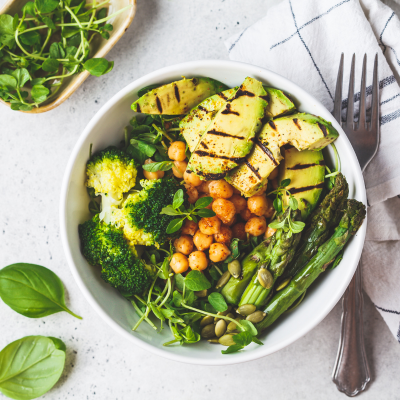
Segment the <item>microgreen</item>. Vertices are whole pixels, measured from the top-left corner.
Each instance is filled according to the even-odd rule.
[[[193,221],[197,222],[197,216],[201,218],[207,218],[212,217],[216,215],[213,211],[206,208],[205,207],[209,206],[213,200],[211,197],[205,197],[198,199],[194,205],[190,205],[188,209],[184,209],[183,204],[184,200],[183,195],[183,190],[179,189],[174,196],[172,205],[167,206],[163,208],[160,214],[164,214],[179,217],[172,220],[165,231],[169,234],[173,233],[179,230],[182,226],[186,218]]]

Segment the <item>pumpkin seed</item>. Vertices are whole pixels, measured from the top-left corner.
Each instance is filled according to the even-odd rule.
[[[271,272],[264,268],[261,269],[259,269],[258,274],[258,280],[261,285],[262,286],[267,289],[270,289],[273,285],[274,281]]]
[[[230,322],[227,327],[227,333],[231,333],[237,331],[238,325],[234,322]]]
[[[233,339],[234,334],[227,334],[219,338],[219,343],[225,346],[229,346],[234,345],[236,344]]]
[[[280,291],[281,290],[287,286],[291,279],[290,277],[286,279],[277,287],[276,291]]]
[[[214,320],[214,317],[210,316],[206,316],[203,318],[202,319],[200,323],[200,326],[203,327],[207,325],[212,324]]]
[[[212,338],[214,339],[209,339],[208,342],[212,344],[219,344],[219,339],[217,338]]]
[[[226,331],[227,327],[226,321],[222,319],[220,320],[219,320],[215,326],[215,334],[218,338],[224,335]]]
[[[251,304],[243,304],[245,305],[241,305],[237,310],[237,314],[238,313],[244,316],[247,316],[255,312],[256,310],[256,306]]]
[[[228,264],[228,270],[233,277],[235,278],[239,278],[240,274],[241,276],[242,269],[241,265],[239,261],[240,260],[234,260]]]
[[[207,295],[207,289],[206,289],[199,291],[195,291],[194,294],[198,297],[206,297]]]
[[[234,319],[235,317],[233,313],[229,313],[225,316],[228,318]]]
[[[226,271],[219,279],[215,287],[217,289],[221,288],[222,287],[227,284],[231,276],[231,275],[229,271]]]
[[[207,339],[210,339],[215,337],[215,325],[213,324],[208,324],[210,325],[206,325],[201,331],[201,336]]]
[[[229,311],[227,310],[223,312],[218,312],[217,315],[224,316],[226,316],[227,315]],[[217,321],[221,320],[221,318],[215,317],[214,319],[214,323],[219,322]]]
[[[253,323],[258,323],[262,321],[266,315],[267,314],[261,311],[255,311],[255,312],[247,316],[246,319],[247,320]]]

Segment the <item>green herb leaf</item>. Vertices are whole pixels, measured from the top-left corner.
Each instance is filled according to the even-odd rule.
[[[17,82],[17,86],[21,88],[22,87],[24,86],[27,81],[31,79],[31,77],[29,73],[25,68],[21,68],[14,71],[13,71],[12,75],[16,78]]]
[[[15,30],[13,26],[13,17],[7,14],[4,14],[0,15],[0,43],[2,43],[7,46],[10,49],[14,46],[15,42]]]
[[[284,180],[280,183],[280,187],[287,187],[291,182],[291,180],[290,179],[286,179]]]
[[[224,354],[229,354],[237,352],[243,349],[244,347],[240,345],[236,344],[237,345],[233,345],[229,346],[226,350],[221,350],[221,353]]]
[[[60,63],[56,59],[52,58],[49,58],[45,60],[42,65],[42,69],[47,72],[50,72],[57,71],[59,67]]]
[[[34,17],[36,15],[35,11],[35,7],[34,2],[28,1],[24,6],[22,10],[24,11],[24,9],[26,13]]]
[[[161,171],[165,171],[169,170],[173,167],[174,163],[171,161],[162,161],[164,162],[159,162],[148,164],[142,165],[142,168],[147,171],[152,172]]]
[[[137,140],[136,141],[139,149],[142,153],[146,154],[147,157],[152,157],[157,150],[157,148],[153,145],[147,143],[143,141]]]
[[[44,22],[50,29],[55,30],[56,28],[56,26],[50,17],[46,16],[42,17],[43,24]]]
[[[180,291],[184,291],[183,290],[185,283],[185,278],[180,274],[176,274],[175,277],[175,284],[176,288]]]
[[[162,279],[168,279],[170,271],[170,258],[168,255],[164,260],[161,268],[161,272],[159,276]]]
[[[217,292],[213,292],[208,296],[208,300],[209,302],[217,311],[222,312],[226,311],[228,308],[228,307],[224,298],[221,294]]]
[[[52,0],[35,0],[35,3],[36,7],[40,13],[44,14],[49,13],[55,10],[59,4],[58,1]]]
[[[104,75],[105,74],[111,71],[113,67],[113,62],[109,62],[109,61],[103,58],[92,58],[88,60],[83,64],[84,69],[88,71],[91,75],[98,76]]]
[[[149,304],[152,311],[156,317],[162,321],[166,320],[165,319],[164,315],[162,313],[156,306],[152,301],[150,304]]]
[[[0,87],[4,86],[5,87],[9,90],[15,90],[17,87],[17,81],[14,76],[10,75],[3,74],[1,75],[0,76]]]
[[[200,291],[202,290],[209,289],[211,286],[210,282],[207,279],[200,271],[193,270],[187,274],[184,281],[187,288],[193,291]]]
[[[39,318],[63,311],[65,311],[77,318],[82,319],[68,309],[65,303],[64,289],[61,281],[55,273],[48,269],[39,265],[23,263],[16,263],[8,266],[0,270],[0,296],[5,303],[16,312],[30,318]]]
[[[30,31],[25,33],[24,33],[21,35],[19,37],[22,43],[26,45],[31,46],[37,43],[40,43],[41,39],[41,35],[37,32],[39,31]]]
[[[205,208],[210,205],[213,201],[213,198],[211,197],[203,197],[199,199],[198,199],[195,204],[195,208],[196,208],[200,209]]]
[[[192,329],[189,325],[179,331],[183,338],[183,343],[185,343],[189,344],[198,342],[200,339],[200,335],[192,330]]]
[[[262,343],[257,337],[253,336],[252,341],[253,342],[259,345],[263,345],[263,341]]]
[[[245,331],[250,333],[252,336],[256,336],[258,333],[257,329],[255,327],[252,322],[245,320],[241,320],[240,323],[242,327],[238,327],[244,332]]]
[[[65,344],[59,339],[41,336],[28,336],[15,341],[6,346],[0,353],[0,390],[4,395],[14,399],[19,399],[24,400],[33,399],[41,396],[50,390],[57,382],[61,376],[65,363]]]
[[[304,228],[305,227],[305,223],[301,221],[295,221],[291,220],[290,223],[290,228],[293,233],[297,233],[301,232]]]
[[[53,59],[58,59],[63,58],[67,55],[66,54],[64,50],[60,44],[56,42],[52,43],[49,50],[50,56]]]
[[[176,307],[180,307],[182,303],[183,299],[182,295],[178,291],[174,291],[173,294],[173,302]]]
[[[195,212],[195,214],[202,218],[209,218],[215,216],[216,214],[215,212],[206,208],[204,208]]]
[[[234,340],[236,344],[243,346],[243,347],[248,345],[252,342],[253,336],[249,331],[245,331],[233,336],[233,340]]]
[[[49,89],[42,85],[34,85],[31,91],[31,95],[34,100],[36,103],[40,103],[46,100],[47,97],[50,92]]]
[[[280,213],[282,210],[282,201],[280,197],[278,196],[274,199],[273,206],[277,213]]]
[[[161,210],[160,214],[163,214],[172,216],[181,215],[179,211],[175,210],[172,206],[166,206]]]
[[[185,304],[189,305],[189,306],[193,305],[193,304],[197,298],[192,290],[186,289],[184,299]]]
[[[274,229],[278,229],[283,228],[286,223],[286,219],[284,219],[284,220],[280,222],[277,220],[275,220],[268,225],[270,228]]]
[[[177,209],[183,204],[184,200],[184,193],[182,189],[180,189],[174,194],[172,206],[175,209]]]
[[[289,200],[289,207],[293,210],[297,210],[298,208],[298,202],[296,198],[292,196],[291,196]]]
[[[167,235],[168,234],[171,234],[179,230],[182,226],[185,218],[181,218],[183,219],[175,219],[170,222],[166,230]]]
[[[34,78],[33,80],[32,78],[31,85],[33,86],[37,85],[41,85],[47,80],[44,78]]]
[[[103,28],[104,30],[109,31],[113,31],[113,25],[109,24],[105,24]]]

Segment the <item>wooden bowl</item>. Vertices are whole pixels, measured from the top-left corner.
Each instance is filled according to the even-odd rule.
[[[127,6],[131,5],[131,7],[107,21],[113,25],[113,29],[108,40],[104,39],[98,34],[91,43],[91,58],[101,58],[105,56],[119,40],[126,31],[134,18],[136,11],[136,0],[111,0],[108,4],[108,14],[111,14]],[[31,111],[23,111],[26,113],[38,114],[52,110],[61,104],[73,94],[91,73],[85,71],[64,79],[62,86],[59,90],[56,97],[50,100],[37,108],[34,107]],[[8,0],[4,6],[0,10],[0,14],[8,14],[12,15],[19,14],[22,8],[29,0]],[[10,107],[10,104],[0,99],[0,102]]]

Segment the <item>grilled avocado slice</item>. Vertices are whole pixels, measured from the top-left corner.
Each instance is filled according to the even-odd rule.
[[[206,98],[229,88],[219,81],[209,78],[194,78],[188,79],[184,79],[164,85],[150,91],[141,97],[131,105],[132,110],[143,113],[148,114],[178,115],[185,114],[200,103]]]
[[[243,83],[236,92],[224,105],[218,112],[204,133],[189,162],[188,169],[201,176],[207,179],[220,179],[224,177],[228,171],[232,169],[245,160],[245,157],[250,151],[253,146],[253,139],[261,128],[267,102],[264,98],[267,92],[263,89],[262,83],[253,78],[247,77]]]
[[[301,212],[303,222],[316,206],[320,198],[324,186],[325,168],[325,163],[322,151],[312,151],[308,150],[300,151],[293,147],[287,148],[283,147],[281,151],[284,158],[279,167],[279,182],[286,179],[290,179],[290,184],[285,188],[298,200],[298,208]],[[286,193],[282,198],[285,209],[289,203],[289,197]]]
[[[179,125],[180,131],[187,143],[191,154],[195,150],[202,136],[216,114],[224,105],[229,98],[236,92],[237,88],[232,88],[214,95],[206,99],[196,107],[192,109],[188,115],[182,119]]]
[[[266,108],[265,113],[266,117],[270,118],[274,118],[286,115],[295,111],[296,111],[295,105],[289,96],[282,91],[281,90],[264,86],[265,91],[266,90],[268,98],[268,104]]]
[[[305,113],[298,113],[296,114],[271,120],[265,124],[255,143],[253,150],[246,159],[245,163],[232,171],[226,178],[227,181],[240,191],[244,196],[249,197],[253,195],[262,187],[266,184],[269,175],[274,168],[278,166],[283,157],[280,152],[280,148],[286,144],[290,144],[300,150],[321,150],[338,137],[338,132],[334,129],[330,123],[317,116]]]

